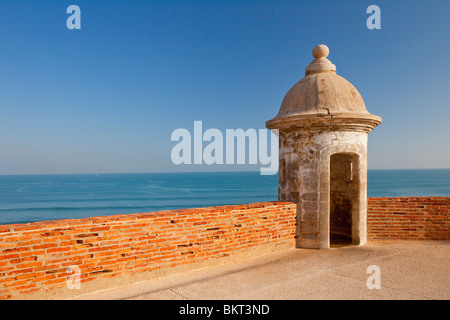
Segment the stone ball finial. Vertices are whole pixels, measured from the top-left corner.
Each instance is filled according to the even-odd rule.
[[[313,48],[312,54],[314,58],[318,59],[321,58],[327,58],[329,54],[329,49],[326,45],[320,44]]]
[[[312,54],[315,58],[305,70],[305,76],[317,73],[328,72],[336,72],[336,66],[331,63],[327,58],[329,53],[329,49],[326,45],[320,44],[313,48]]]

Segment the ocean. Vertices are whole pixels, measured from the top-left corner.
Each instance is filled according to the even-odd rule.
[[[0,224],[26,223],[38,221],[133,213],[149,212],[176,209],[252,203],[277,200],[278,176],[262,176],[257,172],[222,172],[220,173],[153,173],[131,174],[97,174],[59,175],[0,175]],[[450,169],[431,169],[427,170],[368,170],[368,197],[433,196],[450,196]]]

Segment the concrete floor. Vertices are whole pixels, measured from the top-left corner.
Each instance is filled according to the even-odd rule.
[[[217,267],[213,267],[173,276],[79,296],[73,299],[90,299],[101,300],[105,299],[160,300],[253,300],[348,299],[403,299],[412,300],[437,299],[446,300],[450,298],[450,241],[382,241],[369,243],[361,247],[347,247],[323,250],[294,249],[279,253],[262,256],[241,262]],[[367,280],[372,274],[367,273],[367,268],[372,265],[379,266],[381,289],[368,289]]]

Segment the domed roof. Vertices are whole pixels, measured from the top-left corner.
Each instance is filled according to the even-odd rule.
[[[331,72],[318,73],[310,74],[295,84],[288,92],[284,98],[279,113],[276,117],[286,116],[291,114],[308,113],[328,113],[343,112],[368,113],[364,102],[360,94],[352,84],[343,78]]]
[[[349,82],[336,74],[336,67],[327,58],[329,51],[328,47],[324,45],[318,45],[313,50],[314,59],[305,71],[305,77],[295,84],[287,93],[282,102],[280,110],[278,114],[274,119],[267,122],[268,128],[275,128],[282,124],[281,122],[286,121],[292,124],[292,120],[300,121],[305,118],[310,119],[315,117],[334,116],[344,118],[364,119],[376,120],[377,124],[381,123],[381,118],[370,114],[367,110],[363,99],[357,89]]]

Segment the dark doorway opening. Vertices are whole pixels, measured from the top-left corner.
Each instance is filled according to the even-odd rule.
[[[333,154],[330,159],[330,247],[338,247],[352,245],[352,213],[355,209],[354,199],[356,198],[354,192],[357,182],[357,178],[354,179],[354,157],[350,154],[338,153],[340,154]]]

